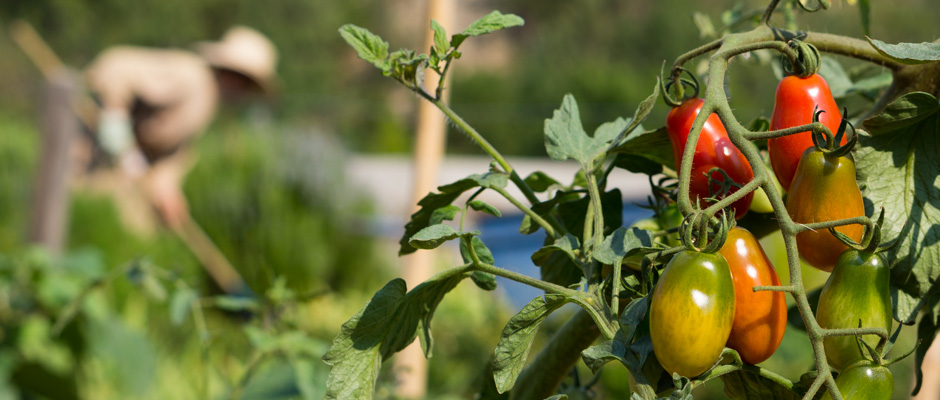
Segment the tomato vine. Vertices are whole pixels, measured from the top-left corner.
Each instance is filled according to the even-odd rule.
[[[534,299],[508,322],[494,355],[492,382],[499,394],[510,390],[512,399],[541,399],[551,395],[579,355],[594,372],[610,361],[618,360],[632,373],[634,397],[645,400],[664,395],[682,399],[690,398],[692,389],[711,379],[722,377],[757,382],[783,398],[813,399],[824,386],[832,398],[842,400],[822,343],[828,338],[873,335],[880,337],[879,351],[894,339],[884,327],[824,328],[816,322],[802,278],[796,237],[801,233],[852,225],[865,226],[865,241],[879,235],[882,223],[863,216],[809,223],[794,222],[768,167],[751,141],[781,138],[807,132],[830,144],[824,152],[843,157],[864,133],[853,131],[846,147],[834,149],[844,136],[845,123],[835,132],[815,118],[802,125],[764,131],[744,126],[733,113],[724,89],[731,58],[764,49],[779,53],[794,74],[811,76],[820,65],[819,52],[845,55],[887,67],[890,71],[917,71],[882,46],[835,35],[777,29],[769,24],[780,1],[771,0],[754,29],[732,33],[678,56],[664,82],[657,82],[651,95],[639,105],[632,118],[604,123],[590,136],[583,129],[576,100],[569,94],[545,125],[546,152],[553,160],[577,160],[582,172],[569,186],[538,174],[523,179],[504,156],[442,100],[441,88],[430,94],[422,88],[419,67],[438,73],[441,82],[459,55],[458,47],[468,38],[523,24],[522,18],[493,11],[448,40],[442,26],[432,22],[436,42],[427,55],[407,50],[388,53],[388,44],[364,28],[346,24],[339,31],[362,57],[433,105],[495,161],[486,174],[472,176],[441,188],[425,197],[406,228],[400,254],[437,247],[450,239],[460,240],[465,264],[446,271],[406,293],[400,280],[390,282],[361,313],[346,323],[324,360],[332,366],[327,398],[370,398],[380,362],[420,335],[427,354],[431,347],[430,320],[440,299],[464,278],[471,277],[482,289],[492,288],[493,282],[481,282],[477,273],[499,276],[545,290],[547,296]],[[661,364],[648,362],[653,356],[649,317],[653,287],[665,262],[720,248],[730,223],[725,211],[760,188],[767,195],[784,240],[790,280],[787,285],[755,286],[752,290],[790,293],[804,325],[815,360],[815,371],[806,375],[806,382],[795,383],[768,370],[743,363],[738,352],[726,348],[711,367],[694,377],[663,374]],[[543,270],[541,280],[498,267],[477,231],[464,231],[463,220],[469,208],[463,207],[459,232],[443,222],[455,218],[452,202],[471,189],[495,191],[524,213],[522,234],[544,230],[547,244],[531,257]],[[678,165],[677,205],[685,219],[678,229],[683,237],[681,245],[667,246],[663,237],[675,232],[676,227],[659,226],[660,230],[618,226],[620,207],[619,192],[606,190],[607,176],[615,165],[653,175],[665,166]],[[690,192],[697,145],[708,120],[714,114],[725,128],[729,139],[753,170],[753,177],[721,195],[702,202],[700,194]],[[692,122],[679,159],[670,159],[672,151],[664,130],[645,131],[641,124],[661,95],[671,107],[701,93],[703,102]],[[563,326],[531,364],[523,369],[537,328],[550,312],[571,301],[582,309]],[[685,63],[707,55],[707,88],[701,92],[692,73],[682,76]],[[747,386],[726,383],[726,393],[748,399]],[[530,205],[523,204],[505,189],[509,181],[517,187]],[[799,7],[810,12],[828,8],[829,0],[819,0],[813,8],[797,0]],[[930,292],[921,288],[919,305],[910,308],[912,319]],[[905,88],[893,86],[884,97],[898,95]],[[882,97],[868,115],[889,103]],[[606,339],[604,344],[588,347],[599,335]],[[551,187],[556,191],[545,200],[538,197]],[[688,97],[683,85],[693,87],[695,94]]]

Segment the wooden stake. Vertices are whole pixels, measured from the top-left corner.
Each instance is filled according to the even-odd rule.
[[[418,107],[414,159],[414,180],[411,204],[416,206],[419,200],[436,188],[440,168],[444,154],[446,134],[446,120],[439,110],[428,101],[421,101]],[[425,397],[427,388],[427,361],[417,339],[412,344],[398,354],[395,358],[393,369],[396,379],[395,396],[404,399],[420,399]],[[404,259],[403,276],[410,289],[430,278],[433,273],[435,253],[428,251],[418,251]],[[430,28],[430,20],[434,19],[450,33],[454,32],[453,18],[456,5],[455,0],[428,0],[429,17],[425,25],[427,31],[423,49],[429,49],[434,45],[433,32]],[[429,72],[429,79],[425,80],[425,90],[433,94],[437,88],[437,79],[431,78],[433,73]]]

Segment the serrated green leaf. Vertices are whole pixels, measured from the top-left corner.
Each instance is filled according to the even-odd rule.
[[[437,224],[426,227],[414,235],[409,242],[411,246],[420,249],[433,249],[438,247],[445,242],[451,240],[455,239],[461,235],[451,227],[443,224]]]
[[[593,255],[594,259],[604,264],[613,264],[617,261],[631,255],[645,252],[652,252],[661,250],[652,247],[652,240],[648,231],[635,227],[627,228],[622,226],[606,237],[600,246]]]
[[[882,55],[898,62],[910,65],[920,64],[940,61],[940,43],[909,43],[889,44],[876,39],[866,37],[873,48],[874,48]]]
[[[351,24],[347,24],[340,27],[339,32],[346,42],[354,48],[360,58],[371,63],[381,70],[386,71],[389,69],[388,56],[388,43],[383,40],[379,36],[374,34],[367,29]]]
[[[504,14],[494,10],[489,14],[473,22],[462,32],[453,36],[451,40],[451,46],[457,48],[466,38],[485,34],[511,27],[524,25],[524,20],[519,16],[512,14]]]
[[[440,57],[444,57],[450,46],[449,42],[448,42],[445,29],[439,24],[436,20],[432,19],[430,25],[430,26],[434,33],[434,50]]]
[[[197,294],[191,289],[185,286],[181,286],[176,288],[170,300],[169,306],[170,318],[171,323],[177,326],[181,324],[189,314],[191,310],[192,303],[198,299]]]
[[[450,184],[438,187],[439,193],[430,193],[418,202],[420,209],[412,215],[410,221],[406,224],[404,233],[399,242],[400,246],[399,255],[404,255],[412,253],[417,250],[409,242],[412,236],[428,226],[432,225],[431,218],[436,210],[449,205],[464,192],[478,187],[493,188],[504,188],[508,181],[506,174],[490,172],[482,175],[473,175]]]
[[[334,338],[331,348],[322,358],[323,362],[332,367],[327,382],[326,399],[372,399],[375,384],[383,359],[388,355],[380,353],[380,346],[385,337],[390,320],[394,317],[394,311],[399,308],[405,297],[406,286],[404,280],[397,279],[390,282],[377,292],[361,311],[342,325],[341,332]]]
[[[496,217],[501,217],[501,213],[498,209],[491,205],[487,203],[480,200],[473,200],[467,204],[473,209],[477,211],[481,211]]]
[[[456,217],[457,213],[461,211],[460,207],[453,205],[449,205],[444,207],[439,208],[433,211],[431,216],[429,220],[429,225],[434,225],[441,224],[444,220],[451,221]]]
[[[549,315],[569,301],[565,297],[553,294],[546,294],[543,299],[542,295],[532,300],[518,313],[511,318],[503,330],[496,348],[493,364],[493,372],[498,392],[503,393],[512,388],[527,359],[533,341],[540,325]]]
[[[568,400],[569,398],[570,397],[566,394],[557,394],[545,399],[546,400]]]
[[[420,80],[424,65],[428,58],[426,54],[416,54],[413,50],[403,49],[391,53],[388,60],[389,70],[385,74],[400,80],[413,86],[417,86],[421,84]]]
[[[535,193],[541,193],[546,191],[555,186],[560,186],[560,183],[543,172],[539,171],[536,171],[527,176],[524,181]]]
[[[927,294],[940,276],[940,233],[932,228],[940,222],[940,165],[935,161],[940,147],[940,105],[935,97],[927,93],[915,92],[903,96],[888,106],[882,114],[866,120],[864,125],[872,135],[860,136],[857,157],[857,167],[863,193],[873,208],[885,207],[885,224],[882,231],[885,242],[896,237],[900,244],[888,253],[888,260],[894,260],[892,267],[892,295],[895,299],[895,317],[900,321],[910,321],[916,313],[915,305]],[[875,209],[866,210],[867,215],[875,215]]]
[[[331,367],[327,383],[326,399],[369,399],[373,396],[376,380],[383,361],[412,343],[421,330],[425,354],[429,358],[432,341],[429,328],[431,318],[444,295],[468,276],[468,268],[455,268],[441,273],[406,293],[406,285],[403,279],[392,280],[376,293],[363,309],[343,325],[339,334],[335,337],[329,350],[321,359]]]
[[[546,151],[551,158],[558,161],[563,161],[570,158],[576,160],[584,167],[600,156],[603,156],[608,145],[616,139],[631,123],[619,117],[616,120],[604,123],[597,128],[592,138],[588,136],[581,123],[578,106],[573,96],[569,94],[564,97],[561,107],[555,111],[552,119],[546,119],[544,127]]]
[[[744,365],[741,370],[734,371],[721,376],[721,379],[724,383],[724,389],[725,393],[729,398],[737,400],[800,400],[802,395],[794,391],[792,383],[782,385],[775,381],[760,375],[760,368],[752,365]]]

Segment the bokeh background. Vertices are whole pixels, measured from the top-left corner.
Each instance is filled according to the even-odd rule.
[[[124,227],[111,197],[80,191],[71,193],[67,252],[57,258],[26,241],[39,153],[43,80],[40,73],[5,34],[0,33],[0,398],[27,399],[228,398],[237,389],[244,398],[322,398],[328,368],[318,360],[340,328],[387,280],[400,275],[396,247],[409,211],[407,191],[380,191],[367,178],[395,165],[406,172],[414,135],[417,98],[358,58],[336,31],[344,23],[355,23],[379,34],[395,48],[420,49],[428,26],[426,0],[374,1],[283,0],[267,2],[248,0],[4,0],[0,5],[0,29],[16,18],[30,22],[65,63],[80,70],[100,51],[115,44],[187,48],[192,42],[217,39],[230,25],[248,25],[268,35],[280,51],[280,95],[273,103],[243,104],[222,109],[212,126],[195,144],[200,156],[184,187],[195,218],[250,283],[251,292],[240,297],[224,296],[214,287],[184,244],[167,231],[140,236]],[[452,107],[506,155],[546,165],[541,126],[568,92],[576,95],[587,128],[627,115],[650,93],[663,62],[710,39],[693,21],[693,11],[707,16],[718,30],[735,14],[764,8],[764,1],[467,0],[458,2],[458,29],[494,9],[523,16],[526,26],[468,40],[450,86]],[[502,326],[531,296],[521,288],[501,282],[501,290],[486,293],[466,283],[445,298],[434,319],[435,346],[428,383],[428,399],[472,398],[478,390]],[[940,8],[931,0],[872,1],[871,36],[887,42],[922,42],[939,38]],[[776,80],[768,59],[735,61],[727,90],[740,121],[770,114]],[[497,263],[518,263],[519,270],[538,274],[526,261],[539,244],[517,234],[518,224],[478,219],[485,236],[499,237],[504,249],[494,249]],[[814,15],[798,14],[799,28],[862,37],[857,5],[836,0],[831,10]],[[794,380],[813,365],[805,334],[790,328],[781,350],[764,365]],[[448,158],[471,160],[465,174],[484,172],[487,162],[473,144],[451,126],[447,140]],[[590,391],[599,398],[625,398],[628,385],[624,368],[610,364]],[[895,365],[897,399],[907,398],[911,362]],[[784,265],[778,237],[763,238],[778,266]],[[660,101],[645,125],[657,129],[668,110]],[[392,397],[391,377],[381,375],[377,398]],[[723,398],[717,380],[698,394],[701,398]],[[545,325],[541,342],[565,319],[563,311]],[[809,286],[821,285],[826,276],[806,271]],[[583,369],[571,385],[592,381],[591,373]],[[911,347],[911,332],[903,333],[898,349]],[[259,348],[279,347],[274,356],[258,357]],[[440,269],[452,264],[453,254],[440,255]],[[643,215],[633,209],[625,211],[624,223]],[[864,105],[867,100],[855,96],[846,103]],[[840,57],[846,71],[858,64]]]

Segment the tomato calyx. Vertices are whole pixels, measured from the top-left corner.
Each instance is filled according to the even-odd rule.
[[[811,130],[811,138],[816,149],[832,157],[843,157],[848,155],[854,147],[858,139],[858,131],[850,121],[846,118],[847,112],[847,108],[843,107],[841,122],[834,137],[830,136],[830,132]],[[818,107],[814,109],[812,123],[820,123],[819,116],[826,111],[819,110]],[[849,137],[845,145],[838,146],[847,135],[848,128],[851,128],[852,133]]]
[[[734,225],[734,219],[733,215],[729,216],[734,211],[722,213],[720,217],[716,216],[711,216],[708,220],[704,220],[706,214],[702,211],[697,211],[685,216],[679,228],[680,236],[683,245],[688,249],[699,252],[708,253],[715,253],[719,251],[726,241],[728,233]],[[696,208],[699,209],[697,204]]]
[[[873,222],[870,227],[866,227],[866,229],[861,240],[857,242],[843,233],[838,231],[833,227],[827,229],[844,244],[853,249],[870,254],[876,254],[890,250],[900,244],[896,239],[886,244],[882,244],[882,228],[884,224],[884,219],[885,209],[882,207],[877,221]]]
[[[782,59],[782,69],[786,75],[795,75],[801,78],[806,78],[817,73],[820,65],[820,51],[813,45],[797,39],[794,39],[787,42],[787,44],[796,54],[796,60],[791,60],[785,56]]]
[[[675,66],[672,71],[669,77],[660,79],[661,92],[665,103],[671,107],[679,107],[685,100],[698,97],[700,90],[700,86],[696,77],[687,69],[681,66]],[[690,88],[692,91],[691,95],[685,92],[684,86]],[[675,96],[670,95],[671,88],[675,92]],[[688,77],[681,76],[684,72]]]
[[[880,339],[878,345],[874,348],[864,340],[862,339],[862,335],[855,335],[856,343],[860,352],[863,356],[863,358],[853,363],[848,365],[845,370],[857,365],[874,365],[887,367],[906,358],[915,352],[922,342],[920,338],[917,343],[907,352],[893,359],[888,359],[885,357],[890,350],[889,341],[885,338]],[[901,331],[903,324],[898,326],[891,338],[893,343]],[[859,328],[862,328],[862,321],[859,319]]]

